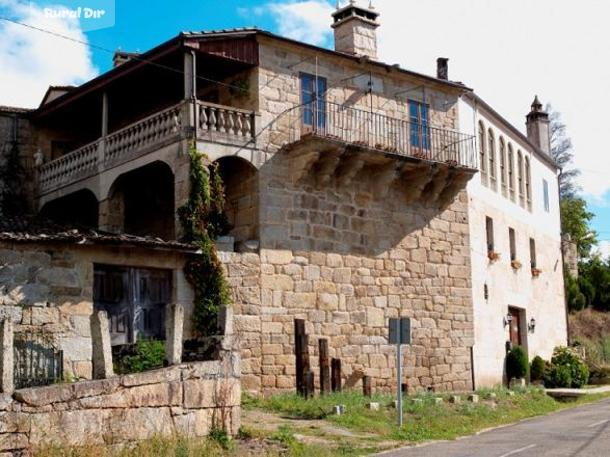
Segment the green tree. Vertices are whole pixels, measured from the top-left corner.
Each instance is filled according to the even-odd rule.
[[[597,244],[597,235],[595,231],[591,230],[589,226],[594,214],[588,210],[586,201],[579,197],[563,197],[560,202],[561,216],[561,229],[563,234],[569,234],[571,238],[577,245],[579,257],[583,258],[589,255],[593,246]]]
[[[547,104],[546,110],[549,114],[550,126],[551,155],[557,165],[562,171],[559,180],[559,190],[561,198],[575,198],[580,190],[575,181],[580,174],[580,171],[574,167],[574,153],[571,139],[567,135],[567,126],[562,122],[560,113],[552,108],[551,104]]]
[[[599,255],[595,255],[579,264],[579,277],[580,289],[587,297],[588,303],[600,311],[610,311],[610,261],[604,261]]]

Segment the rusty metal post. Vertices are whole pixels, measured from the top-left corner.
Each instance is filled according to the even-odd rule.
[[[362,379],[363,391],[363,395],[366,397],[371,397],[372,395],[371,380],[370,376],[369,376],[364,375]]]
[[[328,339],[319,339],[319,355],[320,377],[320,393],[323,394],[331,392],[330,373],[330,361],[328,351]]]
[[[331,387],[333,392],[340,392],[342,387],[341,384],[341,360],[339,359],[333,358],[331,362]]]

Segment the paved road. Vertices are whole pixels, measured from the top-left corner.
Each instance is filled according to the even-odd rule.
[[[551,415],[523,421],[514,425],[500,428],[454,441],[434,443],[418,447],[402,449],[380,454],[384,457],[542,457],[610,457],[610,398],[597,403],[555,413]]]

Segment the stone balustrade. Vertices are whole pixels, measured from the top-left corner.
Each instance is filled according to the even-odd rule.
[[[242,146],[251,142],[255,135],[255,116],[254,112],[226,106],[197,101],[196,109],[192,109],[190,102],[182,102],[140,120],[65,155],[41,165],[38,170],[38,195],[43,195],[71,184],[78,180],[93,176],[133,159],[139,157],[174,141],[178,141],[185,138],[189,129],[197,131],[197,137],[202,140]]]
[[[197,112],[198,120],[198,137],[205,139],[211,138],[220,141],[226,141],[230,143],[242,145],[248,141],[254,138],[255,114],[251,111],[243,110],[205,102],[197,101],[198,108]]]

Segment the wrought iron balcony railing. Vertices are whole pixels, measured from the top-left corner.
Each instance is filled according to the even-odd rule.
[[[376,150],[390,154],[443,163],[463,168],[476,169],[477,165],[473,136],[452,130],[435,127],[428,122],[412,122],[365,110],[330,102],[317,101],[304,105],[290,113],[288,124],[289,144],[313,136]]]

